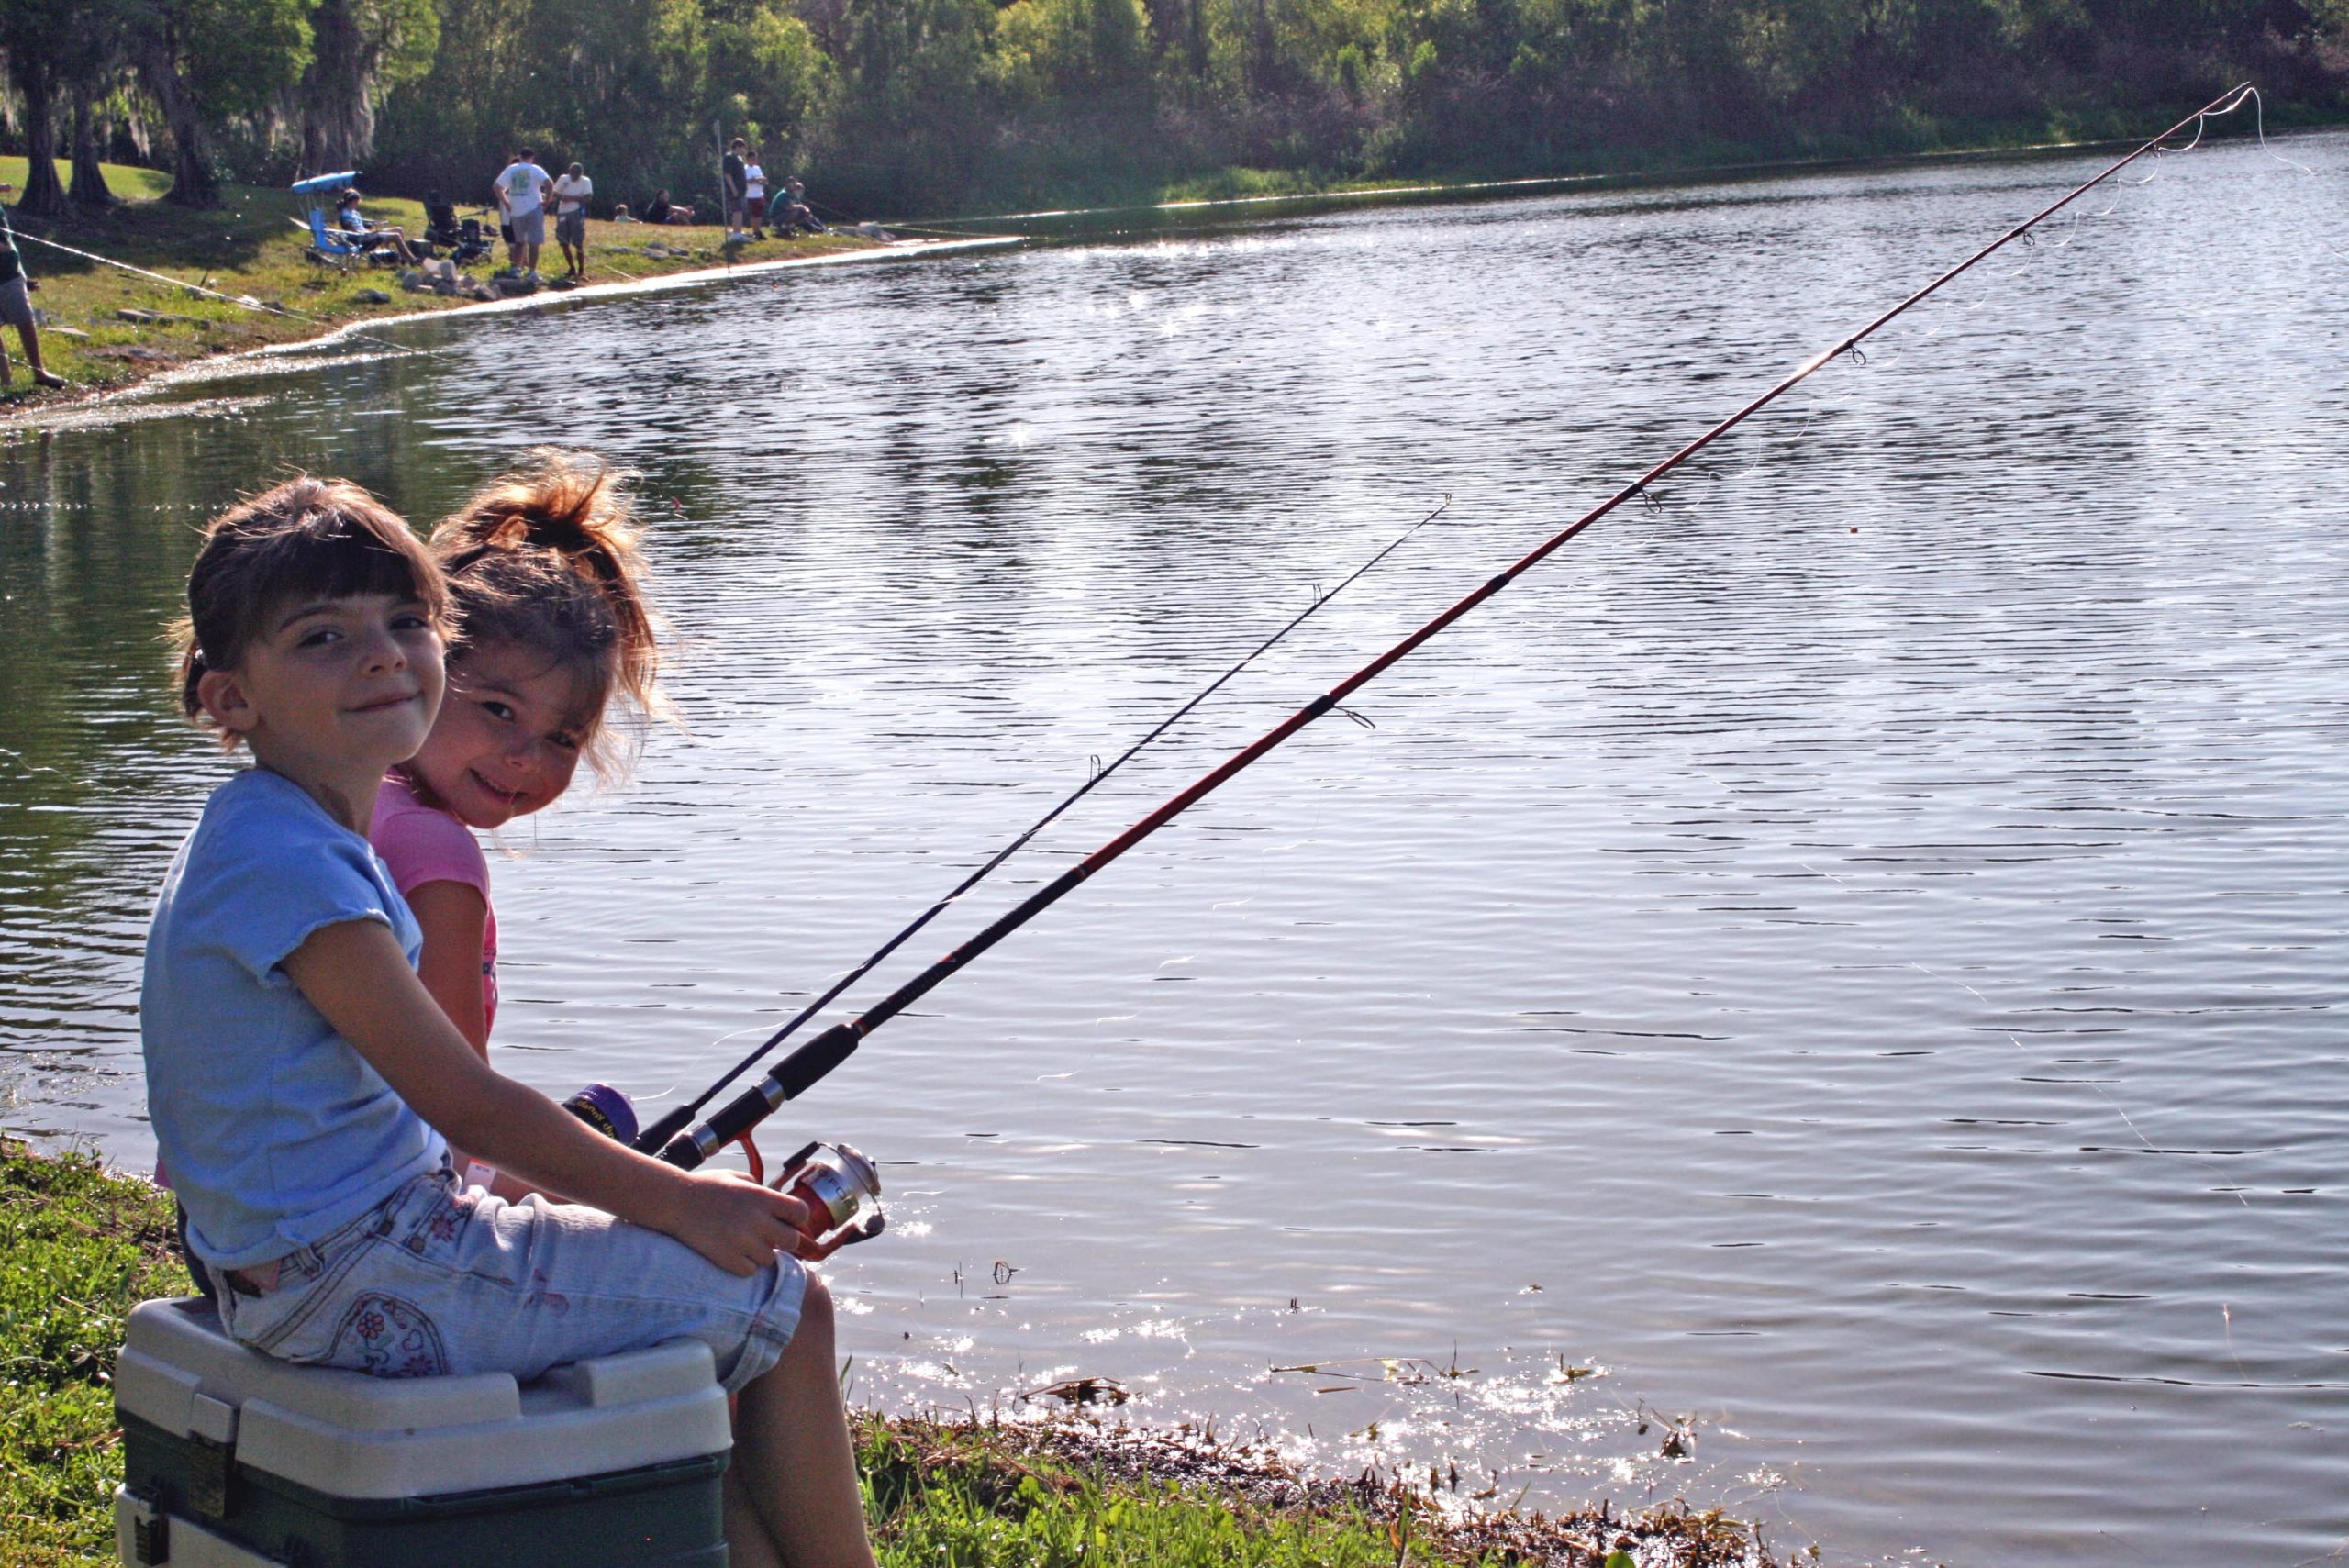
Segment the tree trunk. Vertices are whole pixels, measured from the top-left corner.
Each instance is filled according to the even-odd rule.
[[[59,180],[55,166],[54,106],[54,76],[45,63],[32,58],[19,62],[14,73],[24,106],[28,171],[16,209],[25,215],[54,218],[70,215],[66,191]]]
[[[106,186],[94,126],[88,93],[77,91],[74,96],[71,184],[69,194],[73,206],[85,211],[97,211],[116,204],[118,200]]]
[[[219,205],[218,183],[208,162],[204,128],[200,113],[182,83],[176,67],[175,51],[167,37],[145,40],[139,50],[138,68],[140,81],[163,112],[174,147],[174,182],[164,200],[177,206],[199,209]]]
[[[313,56],[299,89],[303,139],[302,170],[306,175],[361,168],[373,156],[375,119],[373,94],[378,50],[362,31],[353,12],[353,0],[320,0],[311,13]]]

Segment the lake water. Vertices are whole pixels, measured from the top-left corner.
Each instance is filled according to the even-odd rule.
[[[1118,1417],[1272,1438],[1329,1467],[1457,1465],[1464,1498],[1720,1504],[1837,1562],[2290,1564],[2349,1539],[2343,886],[2349,876],[2346,135],[2204,148],[2104,195],[1823,373],[1646,507],[1623,511],[1356,698],[1105,873],[885,1030],[767,1135],[844,1137],[883,1161],[895,1229],[835,1265],[855,1397],[893,1408],[1020,1409],[1020,1394],[1087,1373],[1132,1390]],[[651,735],[633,780],[522,825],[494,868],[507,957],[499,1062],[551,1092],[607,1079],[652,1106],[687,1092],[1163,713],[1449,493],[1451,512],[1049,833],[912,952],[930,957],[1772,379],[2096,166],[2067,158],[1325,213],[741,279],[726,286],[400,328],[433,356],[358,357],[180,389],[176,416],[0,445],[0,1060],[9,1127],[149,1162],[134,1030],[139,951],[153,887],[224,761],[173,716],[161,636],[206,515],[295,467],[349,474],[428,520],[532,441],[589,444],[644,472],[684,726]]]

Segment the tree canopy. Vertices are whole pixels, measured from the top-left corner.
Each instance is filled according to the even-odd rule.
[[[204,202],[223,160],[252,179],[362,166],[384,187],[475,198],[517,144],[588,165],[606,198],[638,199],[664,185],[686,201],[714,191],[720,139],[747,135],[773,172],[800,172],[846,207],[945,211],[1098,195],[1252,167],[1300,168],[1339,177],[1539,172],[1642,155],[1686,157],[1921,150],[1998,135],[2113,133],[2248,76],[2306,115],[2349,113],[2349,0],[8,0],[0,22],[17,146],[50,148],[69,106],[144,155],[146,125],[164,127],[177,200]],[[27,206],[58,199],[36,176]]]

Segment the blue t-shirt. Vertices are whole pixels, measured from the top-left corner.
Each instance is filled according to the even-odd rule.
[[[295,784],[256,767],[217,788],[167,875],[150,929],[139,1011],[150,1116],[197,1257],[217,1268],[254,1267],[323,1239],[445,1158],[446,1144],[329,1024],[278,967],[317,929],[359,918],[389,925],[413,966],[422,950],[419,927],[364,838],[343,828]]]

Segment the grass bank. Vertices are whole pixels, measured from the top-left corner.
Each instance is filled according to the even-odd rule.
[[[46,363],[72,384],[55,391],[33,387],[9,329],[10,382],[0,389],[0,417],[120,387],[193,361],[315,338],[337,327],[423,311],[462,308],[473,299],[403,289],[395,268],[364,265],[340,270],[309,260],[308,232],[292,223],[295,203],[284,190],[228,184],[219,208],[190,212],[160,200],[170,177],[155,171],[107,165],[109,186],[124,201],[103,215],[50,222],[12,217],[28,272],[38,285],[31,301],[47,319],[39,336]],[[727,245],[719,227],[653,227],[597,221],[587,224],[588,282],[625,282],[696,271],[723,264],[798,259],[874,248],[878,241],[851,233]],[[369,220],[419,235],[425,224],[420,202],[386,198],[362,206]],[[0,180],[22,187],[27,161],[0,156]],[[476,281],[506,264],[503,246],[466,269]],[[551,280],[562,271],[561,252],[549,238],[540,269]],[[104,257],[163,277],[141,276],[88,257]]]
[[[1273,1453],[1083,1423],[1049,1427],[951,1425],[864,1415],[857,1422],[868,1507],[883,1563],[896,1568],[1070,1568],[1078,1563],[1141,1568],[1396,1568],[1516,1563],[1592,1568],[1766,1568],[1773,1562],[1744,1528],[1713,1515],[1669,1507],[1630,1520],[1599,1514],[1448,1517],[1428,1495],[1389,1482],[1319,1480],[1298,1474]],[[0,1138],[0,1536],[10,1568],[89,1567],[112,1562],[110,1499],[122,1465],[108,1384],[126,1315],[139,1299],[188,1292],[186,1273],[172,1252],[170,1200],[146,1181],[108,1172],[88,1156],[50,1157]]]

